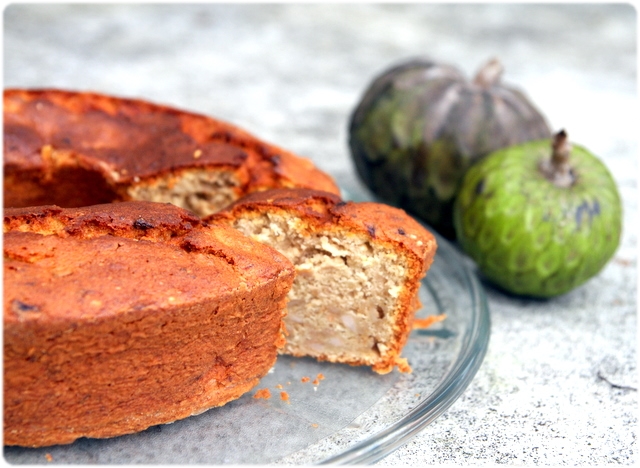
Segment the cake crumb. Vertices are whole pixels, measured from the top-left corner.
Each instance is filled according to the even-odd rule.
[[[314,385],[319,385],[319,382],[322,380],[324,380],[324,375],[321,373],[319,373],[316,377],[313,382]]]
[[[281,392],[280,393],[280,397],[282,401],[286,401],[289,405],[290,404],[289,395],[287,392],[283,391]]]
[[[301,378],[301,382],[304,383],[306,383],[310,381],[310,378],[306,376],[305,376]]]
[[[263,388],[265,389],[260,389],[254,394],[253,398],[260,399],[269,399],[271,398],[271,394],[268,388]]]
[[[280,384],[277,384],[275,387],[278,389],[282,389],[284,387]]]
[[[404,373],[412,373],[412,369],[408,362],[406,358],[397,358],[395,364],[397,367],[399,372]]]
[[[47,461],[48,462],[52,462],[53,460],[53,458],[51,454],[46,452],[45,457]]]
[[[313,423],[312,422],[311,427],[315,428],[319,427],[319,425],[315,423]]]
[[[439,315],[435,315],[429,316],[423,319],[416,318],[413,323],[413,329],[425,329],[436,323],[446,320],[446,314],[441,314]]]

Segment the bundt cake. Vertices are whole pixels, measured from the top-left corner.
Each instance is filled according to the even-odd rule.
[[[4,91],[4,207],[22,207],[53,204],[65,207],[74,207],[130,200],[169,202],[205,217],[249,192],[277,187],[305,187],[340,193],[331,177],[314,166],[310,161],[261,140],[233,125],[201,115],[133,99],[125,99],[86,92],[75,92],[49,89],[33,90],[8,89]]]
[[[204,220],[227,223],[252,238],[275,248],[283,254],[295,265],[296,278],[289,295],[285,320],[287,340],[281,352],[296,356],[311,356],[320,360],[370,366],[378,373],[387,373],[397,366],[400,371],[410,371],[408,364],[400,355],[411,330],[415,312],[419,308],[418,291],[421,280],[432,263],[437,246],[434,236],[402,210],[378,203],[343,202],[337,195],[321,191],[302,189],[275,189],[250,194]]]
[[[211,118],[138,100],[59,90],[6,90],[4,98],[4,444],[34,447],[70,443],[81,437],[103,438],[126,434],[193,415],[237,398],[255,386],[273,365],[278,352],[355,365],[367,365],[380,374],[393,370],[411,371],[401,354],[419,305],[418,288],[437,250],[435,238],[402,210],[375,203],[342,202],[333,179],[305,159],[262,141],[235,126]]]
[[[254,387],[275,363],[278,348],[284,344],[283,321],[285,301],[295,274],[293,265],[274,249],[247,238],[227,225],[203,224],[199,217],[172,205],[147,202],[127,202],[80,208],[41,207],[4,210],[4,445],[39,446],[70,443],[80,437],[102,438],[136,432],[154,425],[175,421],[231,401]]]

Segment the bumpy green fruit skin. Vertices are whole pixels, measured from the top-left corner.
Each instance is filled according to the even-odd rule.
[[[505,290],[520,295],[547,298],[562,294],[584,283],[599,272],[613,255],[619,244],[622,227],[622,208],[619,194],[613,178],[601,161],[583,147],[574,145],[570,158],[576,183],[566,188],[558,187],[548,180],[538,169],[542,160],[550,157],[550,139],[523,144],[497,151],[476,164],[465,175],[454,208],[454,224],[460,246],[477,264],[481,272],[491,281]]]

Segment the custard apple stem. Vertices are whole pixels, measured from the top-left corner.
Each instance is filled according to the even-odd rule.
[[[504,70],[504,69],[501,63],[497,58],[493,58],[486,63],[477,73],[473,81],[474,84],[483,88],[490,88],[499,83]]]
[[[569,187],[575,183],[575,175],[569,162],[572,148],[565,130],[563,129],[556,134],[552,142],[552,155],[550,159],[542,161],[540,168],[541,172],[546,176],[546,178],[559,187],[565,188]]]

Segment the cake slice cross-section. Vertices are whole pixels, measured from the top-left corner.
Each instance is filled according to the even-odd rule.
[[[302,189],[275,189],[250,194],[205,220],[228,223],[249,237],[275,248],[295,265],[296,278],[289,294],[285,320],[287,340],[281,352],[295,356],[309,356],[326,361],[369,366],[378,373],[387,373],[396,367],[402,371],[410,371],[410,366],[400,354],[411,332],[416,310],[420,307],[418,292],[421,283],[434,258],[437,246],[433,235],[404,211],[384,204],[369,202],[344,202],[336,195],[322,191]]]

